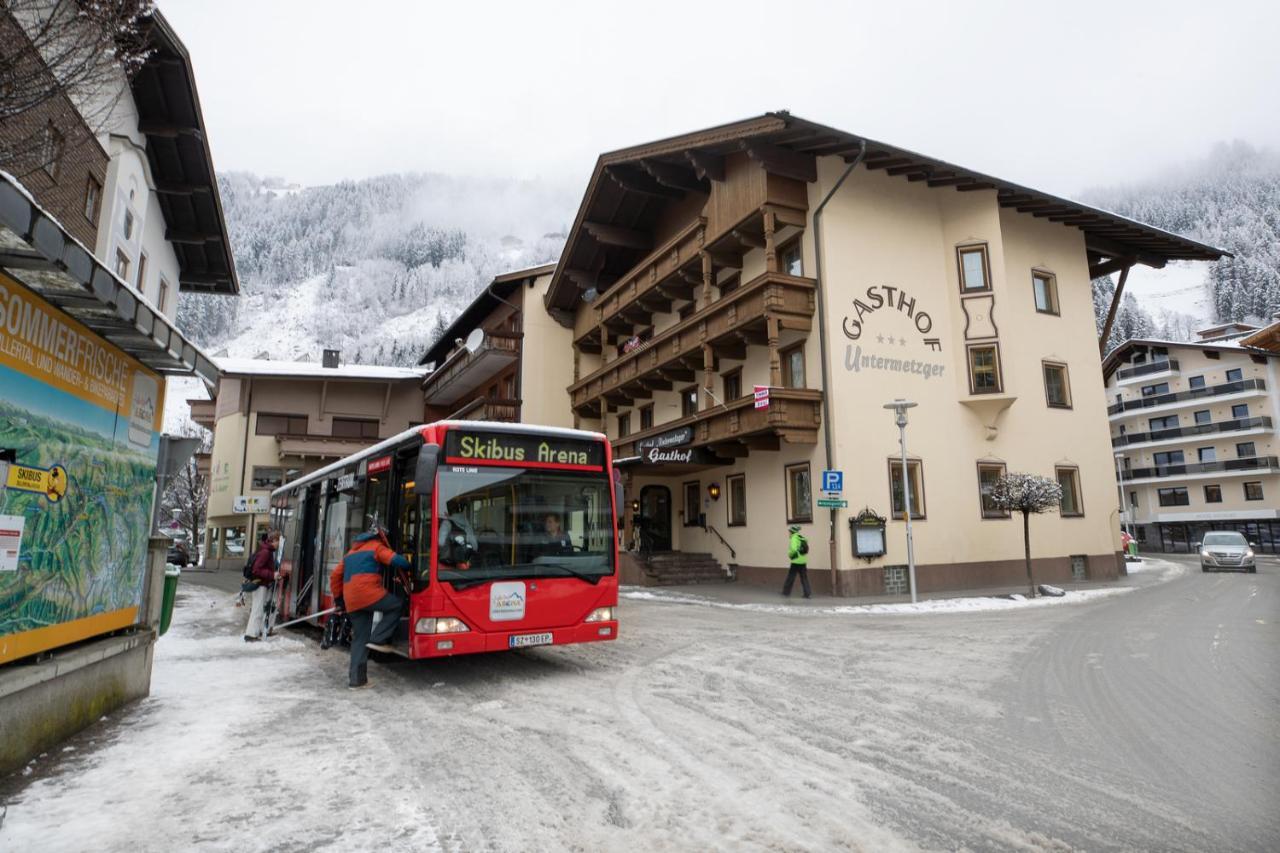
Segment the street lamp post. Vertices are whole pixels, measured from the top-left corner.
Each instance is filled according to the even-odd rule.
[[[1120,501],[1120,508],[1122,524],[1132,538],[1133,532],[1133,525],[1131,517],[1131,508],[1127,507],[1125,500],[1123,477],[1123,463],[1124,455],[1118,452],[1115,456],[1117,471],[1117,479]]]
[[[900,454],[902,469],[902,484],[907,546],[910,591],[912,604],[917,603],[917,593],[911,513],[911,491],[908,471],[905,432],[907,421],[906,410],[916,406],[916,403],[898,397],[892,403],[886,404],[882,408],[893,410],[895,414],[895,420],[900,432]]]

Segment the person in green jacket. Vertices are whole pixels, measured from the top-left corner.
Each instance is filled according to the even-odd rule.
[[[790,567],[782,592],[783,597],[789,597],[796,578],[800,579],[805,600],[811,598],[811,588],[807,573],[807,564],[808,544],[798,525],[792,525],[789,529],[790,534],[788,552]]]

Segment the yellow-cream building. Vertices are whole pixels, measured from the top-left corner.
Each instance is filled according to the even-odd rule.
[[[1015,584],[1024,577],[1022,524],[990,504],[989,485],[1004,472],[1032,472],[1058,479],[1067,493],[1062,510],[1032,518],[1031,542],[1038,580],[1106,579],[1119,573],[1119,510],[1090,278],[1138,264],[1219,257],[1221,251],[1129,220],[885,144],[778,113],[601,155],[547,293],[547,307],[573,324],[574,360],[569,393],[577,426],[602,429],[612,438],[628,496],[625,543],[638,551],[648,580],[711,578],[728,572],[742,580],[780,583],[787,566],[788,526],[798,524],[811,545],[808,562],[818,590],[854,595],[905,591],[907,562],[899,434],[887,402],[909,398],[908,469],[920,590]],[[842,472],[842,490],[823,497],[823,470]],[[870,552],[877,519],[886,519],[884,554]]]

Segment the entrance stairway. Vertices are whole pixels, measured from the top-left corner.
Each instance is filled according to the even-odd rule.
[[[731,579],[722,566],[710,553],[679,552],[657,552],[649,556],[644,566],[645,586],[663,586],[708,583],[723,583]]]

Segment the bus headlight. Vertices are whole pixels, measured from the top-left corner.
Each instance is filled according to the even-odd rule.
[[[595,622],[614,621],[614,616],[613,607],[601,607],[594,610],[587,616],[584,622],[589,623]]]
[[[443,634],[468,632],[469,628],[459,619],[451,617],[444,618],[421,618],[416,621],[415,632],[419,634]]]

